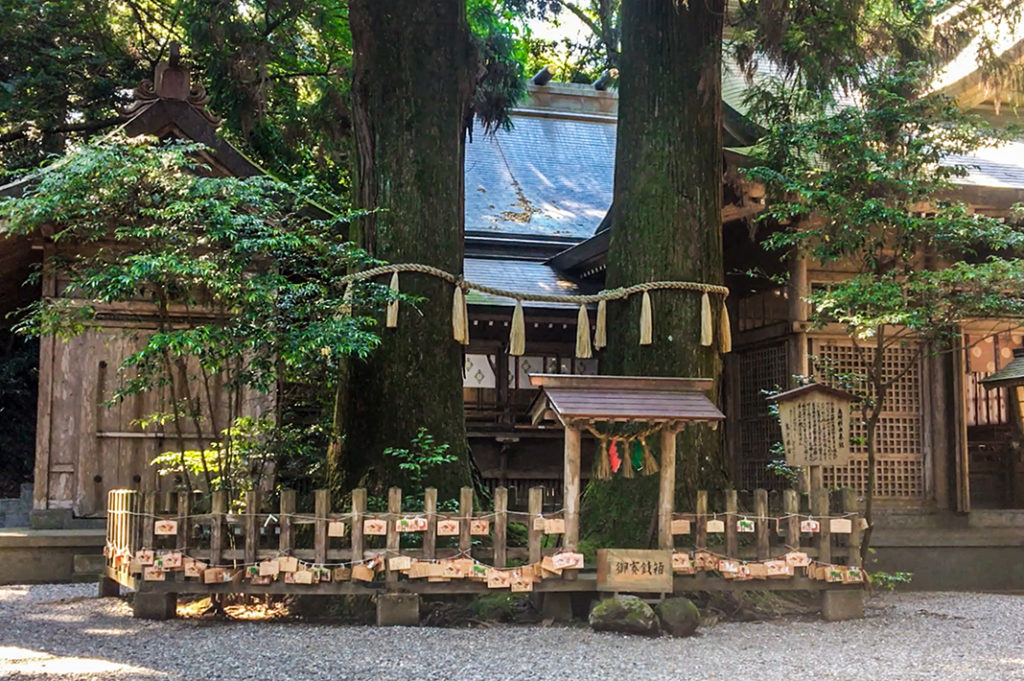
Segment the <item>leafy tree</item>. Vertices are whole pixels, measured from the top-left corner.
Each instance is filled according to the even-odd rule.
[[[808,297],[815,325],[841,324],[851,337],[866,370],[843,379],[864,397],[861,407],[869,474],[866,492],[866,517],[871,521],[875,485],[876,433],[888,394],[900,377],[886,370],[885,351],[898,346],[914,348],[908,370],[926,353],[957,346],[960,323],[977,318],[1024,318],[1024,229],[1019,224],[972,213],[964,203],[945,199],[954,180],[967,172],[966,166],[949,160],[996,141],[982,120],[959,109],[953,101],[938,95],[924,96],[935,74],[934,66],[893,57],[875,59],[858,75],[856,96],[840,101],[829,92],[795,91],[784,83],[774,83],[755,92],[771,126],[763,142],[762,158],[769,163],[750,171],[769,188],[769,219],[786,225],[767,239],[768,246],[849,272],[849,277],[811,291]],[[863,546],[869,544],[870,526]]]
[[[207,489],[223,488],[235,495],[270,463],[287,467],[286,454],[268,445],[303,439],[285,420],[272,399],[257,413],[246,413],[241,393],[268,393],[287,383],[331,387],[346,356],[367,356],[378,344],[371,314],[381,299],[374,286],[347,289],[341,280],[351,267],[365,263],[365,256],[345,240],[346,220],[333,216],[310,217],[315,211],[285,184],[268,178],[239,179],[214,177],[196,159],[201,145],[116,138],[74,148],[66,157],[43,172],[21,197],[0,202],[0,222],[6,231],[24,235],[51,229],[58,256],[51,261],[58,277],[68,282],[62,297],[37,301],[20,327],[26,333],[71,336],[102,326],[102,311],[112,305],[151,327],[139,335],[139,350],[124,360],[114,400],[157,389],[167,396],[159,410],[142,418],[142,425],[168,424],[177,439],[176,458],[161,460],[184,476],[188,489],[199,484],[190,478],[198,474]],[[186,431],[199,434],[200,448],[186,446]],[[305,434],[316,440],[318,423],[314,422]],[[224,399],[227,410],[216,407]]]

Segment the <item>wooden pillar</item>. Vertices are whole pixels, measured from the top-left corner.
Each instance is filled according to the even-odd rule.
[[[579,539],[580,480],[581,454],[581,432],[576,426],[566,424],[564,435],[564,471],[563,504],[565,511],[565,525],[564,548],[569,551],[576,551]]]
[[[789,350],[788,374],[792,375],[796,374],[805,375],[809,374],[806,332],[808,313],[808,306],[805,300],[809,293],[807,260],[794,253],[790,258],[789,269],[790,278],[787,292],[788,302],[788,313],[793,331],[793,335]]]
[[[671,524],[674,506],[676,467],[676,432],[674,428],[667,426],[660,430],[660,438],[661,458],[659,476],[658,535],[658,544],[660,549],[672,549],[674,543],[671,531]]]

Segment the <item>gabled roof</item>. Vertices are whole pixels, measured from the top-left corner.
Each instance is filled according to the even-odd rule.
[[[725,418],[704,393],[712,387],[711,379],[541,374],[530,374],[531,385],[542,388],[530,410],[535,424],[546,418],[556,418],[564,424],[579,421],[634,421],[648,423],[715,422]]]

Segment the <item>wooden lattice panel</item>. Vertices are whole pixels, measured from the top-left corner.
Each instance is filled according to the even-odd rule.
[[[896,379],[886,396],[876,433],[876,447],[877,463],[875,496],[886,498],[921,498],[924,494],[921,387],[921,373],[919,360],[913,347],[894,347],[886,350],[883,365],[884,380]],[[826,366],[836,373],[861,374],[873,357],[873,349],[857,350],[850,341],[823,340],[813,342],[817,374],[824,376]],[[851,450],[859,455],[851,465],[824,469],[826,484],[852,488],[863,494],[867,484],[865,429],[864,424],[855,418],[852,429],[853,441]]]
[[[772,444],[781,441],[781,433],[777,417],[769,413],[769,405],[764,391],[775,391],[789,386],[789,376],[785,342],[742,352],[739,357],[740,405],[740,447],[738,467],[738,484],[742,489],[767,488],[781,488],[786,482],[767,471],[766,466],[774,457],[771,452]]]

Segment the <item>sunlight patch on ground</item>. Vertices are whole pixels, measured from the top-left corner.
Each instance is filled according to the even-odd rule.
[[[111,675],[124,675],[130,678],[149,677],[166,677],[164,673],[148,669],[101,659],[69,656],[58,656],[43,652],[12,646],[0,646],[0,677],[16,674],[28,676],[37,675],[49,678],[62,677],[71,678],[98,674]]]

